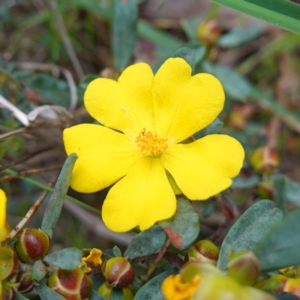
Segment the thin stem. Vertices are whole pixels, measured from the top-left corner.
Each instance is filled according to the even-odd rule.
[[[62,165],[57,165],[59,166],[54,166],[46,168],[35,169],[24,171],[18,173],[5,176],[4,176],[0,178],[0,182],[6,181],[19,178],[24,176],[27,175],[38,174],[40,173],[52,171],[61,169],[62,167]]]
[[[44,191],[41,195],[35,202],[24,217],[15,227],[9,234],[7,237],[8,241],[9,240],[15,237],[15,236],[24,226],[34,214],[40,206],[46,197],[49,192],[48,191]],[[54,183],[55,179],[53,179],[50,184],[50,186]]]
[[[54,14],[56,21],[58,30],[63,42],[65,48],[67,53],[68,53],[69,57],[79,79],[81,79],[84,75],[84,73],[82,68],[76,55],[76,53],[73,47],[67,32],[64,22],[63,18],[59,10],[56,0],[49,0],[49,3],[52,10]]]
[[[81,207],[85,208],[87,210],[99,215],[100,214],[101,216],[101,211],[77,199],[67,195],[66,194],[65,199],[70,201],[76,204]],[[53,193],[54,189],[38,181],[28,177],[21,177],[19,178],[38,187],[42,189]],[[16,174],[17,172],[13,170],[9,169],[8,169],[4,171],[8,173],[9,174]]]
[[[4,139],[14,135],[16,135],[20,133],[24,133],[23,132],[27,131],[27,127],[23,127],[19,128],[15,130],[10,131],[4,134],[0,135],[0,141],[4,140]]]

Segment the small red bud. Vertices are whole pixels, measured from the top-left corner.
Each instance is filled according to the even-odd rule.
[[[282,275],[277,274],[277,275],[272,276],[261,284],[259,284],[259,288],[263,290],[281,293],[284,291],[284,288],[288,279],[288,278]]]
[[[201,262],[209,262],[215,264],[217,263],[219,252],[218,247],[213,243],[211,241],[205,240],[201,240],[188,249],[188,257],[190,261],[193,260]]]
[[[259,148],[253,151],[250,157],[250,162],[254,169],[260,174],[272,174],[274,170],[279,164],[279,156],[278,152],[274,149],[268,146],[264,146]]]
[[[244,285],[254,285],[257,280],[259,276],[260,271],[259,262],[258,258],[255,256],[253,252],[247,251],[240,251],[235,253],[230,257],[228,265],[227,273],[237,281]]]
[[[122,288],[127,286],[132,283],[132,282],[134,278],[134,270],[131,265],[126,258],[120,257],[115,257],[105,261],[102,265],[102,272],[105,277],[107,282],[113,287],[117,287]]]
[[[11,275],[17,270],[18,262],[18,258],[14,250],[13,250],[7,245],[3,245],[5,246],[0,247],[0,281],[1,281],[7,278]]]
[[[20,293],[28,293],[32,291],[34,287],[34,284],[33,279],[31,273],[32,272],[21,272],[18,278],[19,286],[17,287],[17,291]]]
[[[53,272],[50,276],[48,282],[48,286],[58,293],[64,297],[69,300],[80,300],[84,299],[88,297],[92,290],[93,284],[91,279],[79,268],[74,270],[65,270],[59,269]]]
[[[207,20],[209,21],[205,21],[200,24],[197,29],[197,36],[200,42],[205,45],[208,46],[210,46],[214,44],[218,39],[221,33],[220,27],[219,27],[217,22],[214,20]]]
[[[2,289],[2,298],[0,297],[1,300],[14,300],[15,298],[15,292],[13,288],[7,285],[3,284]]]
[[[15,248],[18,254],[22,261],[27,262],[33,262],[42,258],[47,254],[50,244],[50,239],[48,235],[42,231],[37,229],[27,228],[20,231],[17,236],[17,241],[15,245]]]
[[[270,200],[274,199],[274,184],[272,181],[266,180],[261,182],[260,182],[257,187],[257,189],[256,191],[258,196],[263,199],[270,199]]]

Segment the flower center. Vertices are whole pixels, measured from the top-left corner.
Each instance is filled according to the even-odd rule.
[[[155,157],[159,156],[168,148],[169,140],[168,138],[160,138],[156,135],[158,134],[153,134],[152,132],[148,131],[144,128],[140,134],[136,139],[135,142],[140,149],[141,154],[144,156],[150,156]]]

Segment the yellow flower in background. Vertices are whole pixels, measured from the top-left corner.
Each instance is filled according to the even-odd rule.
[[[148,64],[138,63],[127,68],[117,81],[101,78],[95,80],[90,83],[84,95],[85,107],[91,115],[104,126],[93,124],[81,124],[64,130],[64,142],[67,155],[76,152],[79,158],[74,167],[70,186],[77,191],[87,193],[96,192],[117,182],[110,190],[103,204],[102,213],[103,219],[107,227],[116,232],[124,232],[138,226],[145,231],[159,221],[172,217],[176,210],[176,198],[172,187],[179,189],[191,200],[204,200],[228,188],[232,182],[231,178],[235,177],[240,171],[244,157],[244,151],[239,142],[229,136],[216,134],[207,136],[189,144],[179,144],[208,125],[218,116],[224,105],[224,93],[220,82],[210,74],[198,74],[191,77],[191,67],[182,58],[171,58],[164,63],[155,75]]]
[[[3,242],[6,238],[9,232],[9,227],[6,221],[6,200],[7,202],[6,196],[3,190],[1,188],[0,190],[0,243]]]
[[[176,275],[171,275],[169,276],[163,281],[162,286],[162,292],[166,299],[169,300],[190,300],[192,296],[195,292],[197,289],[201,279],[201,275],[195,275],[192,279],[192,280],[188,282],[184,282],[180,273]]]

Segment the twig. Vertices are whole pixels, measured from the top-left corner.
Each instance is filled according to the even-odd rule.
[[[25,132],[27,131],[27,127],[21,127],[23,128],[19,128],[15,130],[13,130],[4,134],[0,135],[0,141],[5,139],[6,138],[7,138],[14,135]]]
[[[6,181],[19,178],[28,175],[37,174],[45,172],[53,171],[54,170],[58,170],[62,168],[62,166],[60,165],[58,166],[54,166],[46,168],[35,169],[24,171],[14,174],[5,176],[0,178],[0,182]]]
[[[169,238],[164,245],[160,250],[155,260],[156,265],[160,260],[161,260],[167,249],[171,243],[171,241]]]
[[[39,150],[35,152],[25,156],[19,159],[1,167],[0,169],[0,173],[12,167],[30,159],[35,156],[52,149],[52,147],[48,147]]]
[[[7,240],[9,240],[15,237],[15,236],[23,227],[29,220],[34,214],[40,206],[46,197],[49,192],[48,191],[44,191],[29,210],[25,216],[14,228],[9,234],[7,237]],[[53,179],[49,185],[50,186],[53,184],[56,178],[54,179]]]
[[[12,112],[12,113],[24,126],[28,126],[29,125],[29,121],[26,114],[24,113],[15,106],[13,105],[1,95],[0,96],[0,106],[3,107]]]
[[[63,41],[64,45],[65,48],[67,52],[78,77],[80,80],[84,75],[84,73],[82,68],[77,57],[67,32],[63,19],[58,7],[57,2],[56,0],[48,0],[51,8],[53,12],[56,19],[57,27]]]

